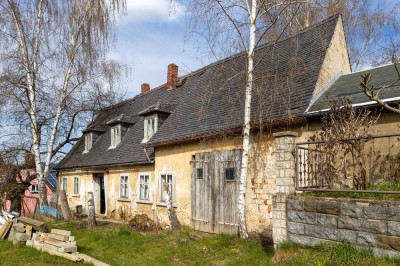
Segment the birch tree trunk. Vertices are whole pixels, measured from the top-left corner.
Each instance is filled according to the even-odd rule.
[[[168,184],[164,184],[164,193],[166,201],[168,215],[170,222],[172,231],[173,230],[179,230],[181,227],[181,225],[178,219],[175,211],[173,207],[172,199],[171,194],[169,190],[169,186]]]
[[[116,94],[113,87],[117,82],[122,67],[117,63],[106,56],[112,42],[116,15],[126,9],[126,0],[77,1],[69,0],[58,1],[30,0],[25,1],[7,0],[0,5],[0,15],[2,22],[0,49],[0,77],[1,99],[6,98],[6,106],[10,108],[10,119],[16,122],[22,136],[28,136],[25,146],[34,153],[36,173],[39,185],[39,197],[40,205],[47,204],[46,179],[50,171],[50,163],[63,146],[77,140],[70,134],[75,134],[79,123],[75,123],[78,114],[87,112],[88,115],[102,108]]]
[[[241,238],[248,238],[248,235],[246,223],[246,199],[245,199],[247,179],[248,165],[248,157],[250,142],[250,129],[251,107],[251,103],[253,84],[254,51],[255,47],[256,30],[257,0],[252,0],[251,3],[247,2],[249,7],[250,7],[249,14],[250,25],[249,30],[249,45],[247,55],[247,81],[245,95],[244,115],[243,132],[243,137],[241,165],[240,177],[239,194],[238,203],[239,225],[239,234]]]

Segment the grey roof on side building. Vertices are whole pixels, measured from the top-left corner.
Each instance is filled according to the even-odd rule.
[[[308,114],[315,114],[329,110],[330,108],[329,98],[333,97],[338,98],[345,98],[350,99],[355,106],[369,106],[378,104],[374,101],[371,101],[364,93],[360,85],[363,79],[362,76],[368,73],[372,74],[369,84],[374,86],[376,91],[383,87],[393,83],[393,85],[382,90],[379,95],[380,99],[389,102],[395,101],[400,99],[400,82],[395,82],[400,78],[393,63],[389,65],[383,66],[352,73],[340,75],[330,83],[318,94],[313,99],[307,111]]]
[[[264,124],[285,126],[298,120],[304,121],[304,112],[308,106],[316,85],[325,56],[340,16],[334,16],[293,36],[285,38],[273,44],[264,45],[255,51],[255,60],[256,67],[254,73],[255,79],[251,105],[252,121],[255,125]],[[237,132],[240,134],[242,126],[244,113],[244,102],[246,82],[246,54],[242,53],[211,65],[194,73],[187,80],[184,86],[189,90],[187,97],[174,111],[162,126],[149,141],[148,145],[158,146],[198,139],[207,136]]]
[[[154,147],[166,143],[175,143],[193,139],[205,134],[218,134],[241,128],[244,111],[244,95],[246,83],[246,56],[244,52],[205,67],[179,79],[174,88],[167,90],[165,84],[157,88],[116,105],[103,110],[89,127],[105,129],[108,122],[119,117],[124,113],[124,119],[129,118],[130,127],[120,144],[115,149],[109,149],[111,136],[110,127],[100,136],[88,153],[84,153],[84,140],[83,135],[73,148],[57,167],[59,169],[118,166],[150,163],[144,151],[145,146],[151,156],[154,151]],[[282,39],[273,44],[267,44],[257,49],[255,53],[255,62],[256,66],[254,73],[255,78],[252,104],[252,121],[266,123],[280,121],[286,124],[299,117],[303,117],[312,95],[328,48],[331,41],[340,16],[334,16],[293,36]],[[150,110],[154,111],[151,106],[168,106],[168,110],[171,114],[146,145],[142,143],[143,136],[144,118],[140,115]]]

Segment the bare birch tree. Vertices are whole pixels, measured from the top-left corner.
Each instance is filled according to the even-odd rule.
[[[291,0],[283,1],[273,0],[269,1],[253,0],[191,0],[188,9],[191,13],[191,25],[189,31],[190,35],[196,35],[201,37],[207,49],[214,58],[225,57],[234,53],[245,51],[246,57],[246,69],[244,74],[246,78],[244,106],[244,111],[242,127],[242,153],[240,170],[238,208],[239,224],[239,234],[241,238],[248,238],[246,222],[246,206],[245,201],[249,155],[251,123],[251,110],[252,94],[254,87],[254,72],[259,62],[255,62],[254,56],[256,48],[265,43],[266,36],[269,34],[275,24],[282,22],[280,17],[286,9],[295,6],[299,7],[298,3],[303,1],[297,1]],[[291,18],[286,21],[286,27],[281,28],[281,34],[275,36],[274,41],[278,40],[291,22]]]
[[[6,104],[2,106],[2,114],[7,122],[14,125],[15,129],[29,138],[34,157],[37,176],[39,182],[40,204],[45,204],[45,179],[49,172],[50,163],[54,155],[72,140],[72,135],[78,126],[77,121],[87,112],[99,109],[111,98],[115,95],[113,88],[121,69],[118,64],[107,59],[107,52],[113,40],[113,28],[116,15],[125,9],[125,0],[52,1],[44,0],[1,0],[0,5],[0,19],[2,26],[0,33],[0,56],[1,60],[0,93]]]
[[[393,78],[393,82],[386,84],[381,84],[378,86],[374,85],[372,81],[373,77],[371,73],[367,73],[362,75],[362,81],[360,82],[360,86],[365,95],[371,100],[374,101],[385,109],[400,115],[400,101],[394,101],[388,102],[381,97],[382,94],[396,86],[400,86],[400,73],[399,64],[395,62],[393,67],[394,67],[396,73]]]

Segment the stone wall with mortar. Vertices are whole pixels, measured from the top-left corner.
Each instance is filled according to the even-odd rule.
[[[400,256],[400,201],[370,200],[341,199],[333,198],[289,196],[287,200],[287,235],[289,241],[305,245],[313,245],[325,242],[344,242],[360,248],[371,249],[376,255],[385,256]]]
[[[287,217],[286,202],[289,195],[295,192],[294,180],[295,174],[295,159],[294,155],[295,147],[295,138],[299,135],[295,132],[287,131],[285,132],[273,133],[275,140],[275,174],[276,190],[272,198],[273,206],[272,210],[273,220],[272,235],[275,246],[276,245],[287,241]]]

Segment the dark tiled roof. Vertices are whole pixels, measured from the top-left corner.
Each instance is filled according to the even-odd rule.
[[[373,85],[377,90],[383,86],[391,84],[398,79],[398,75],[393,64],[384,66],[353,73],[342,75],[337,78],[318,94],[315,96],[307,113],[313,113],[321,111],[325,111],[330,108],[329,97],[346,98],[351,100],[354,105],[374,105],[377,103],[372,101],[365,95],[360,86],[360,82],[362,81],[362,75],[369,73],[371,74],[371,79],[369,84]],[[400,97],[400,82],[397,82],[392,86],[382,90],[379,95],[382,100],[389,100],[393,98]]]
[[[79,168],[86,167],[97,167],[115,165],[121,165],[144,164],[149,163],[142,144],[144,127],[143,117],[139,115],[139,112],[144,110],[148,107],[160,103],[164,105],[168,104],[172,106],[176,106],[179,100],[186,95],[187,89],[183,87],[179,87],[168,91],[164,85],[143,94],[141,94],[131,99],[105,109],[98,116],[91,126],[95,127],[99,125],[103,128],[107,129],[97,140],[93,145],[92,149],[87,153],[83,153],[85,147],[83,137],[77,142],[69,153],[58,165],[57,169]],[[129,128],[122,139],[121,143],[115,149],[109,149],[111,136],[110,127],[105,125],[112,120],[120,118],[124,113],[123,122],[129,125]],[[153,152],[153,148],[147,148],[148,155],[152,156]]]
[[[92,132],[105,132],[109,129],[108,128],[106,125],[92,124],[90,125],[84,130],[83,129],[83,133]]]
[[[319,24],[305,30],[295,35],[281,40],[273,44],[269,44],[257,49],[255,53],[255,80],[251,107],[252,121],[257,124],[270,122],[303,115],[308,106],[317,81],[324,58],[331,41],[339,16],[334,16]],[[194,139],[205,135],[227,133],[228,129],[237,129],[240,133],[244,112],[244,97],[246,82],[246,55],[242,53],[218,62],[193,73],[187,80],[184,86],[189,92],[186,97],[152,138],[148,144],[154,146]]]
[[[112,166],[149,163],[144,150],[145,146],[141,142],[143,138],[143,119],[142,114],[157,111],[172,113],[146,145],[149,154],[153,154],[155,146],[165,143],[178,142],[193,138],[200,135],[226,132],[227,129],[235,129],[240,131],[243,115],[244,96],[246,83],[246,54],[241,53],[210,65],[206,67],[180,78],[173,89],[167,90],[165,85],[106,109],[101,112],[94,123],[90,127],[104,128],[107,123],[124,115],[124,121],[131,124],[120,144],[114,149],[108,149],[110,145],[110,129],[101,135],[88,153],[84,153],[84,138],[82,137],[56,168],[60,169],[103,166]],[[256,68],[254,72],[255,78],[252,105],[252,120],[255,124],[260,121],[264,123],[275,121],[286,121],[288,117],[293,121],[298,116],[303,116],[314,90],[327,49],[330,45],[333,34],[338,21],[338,15],[328,19],[293,36],[281,40],[273,44],[264,45],[256,50],[255,57]]]
[[[162,113],[169,114],[175,109],[176,105],[166,104],[162,104],[159,102],[158,102],[155,104],[150,106],[144,110],[138,113],[142,116],[149,115],[155,113]]]
[[[106,123],[106,125],[113,125],[121,123],[124,124],[135,124],[137,121],[138,120],[137,117],[133,116],[128,116],[122,113],[123,114],[118,115],[117,117],[113,118]]]

